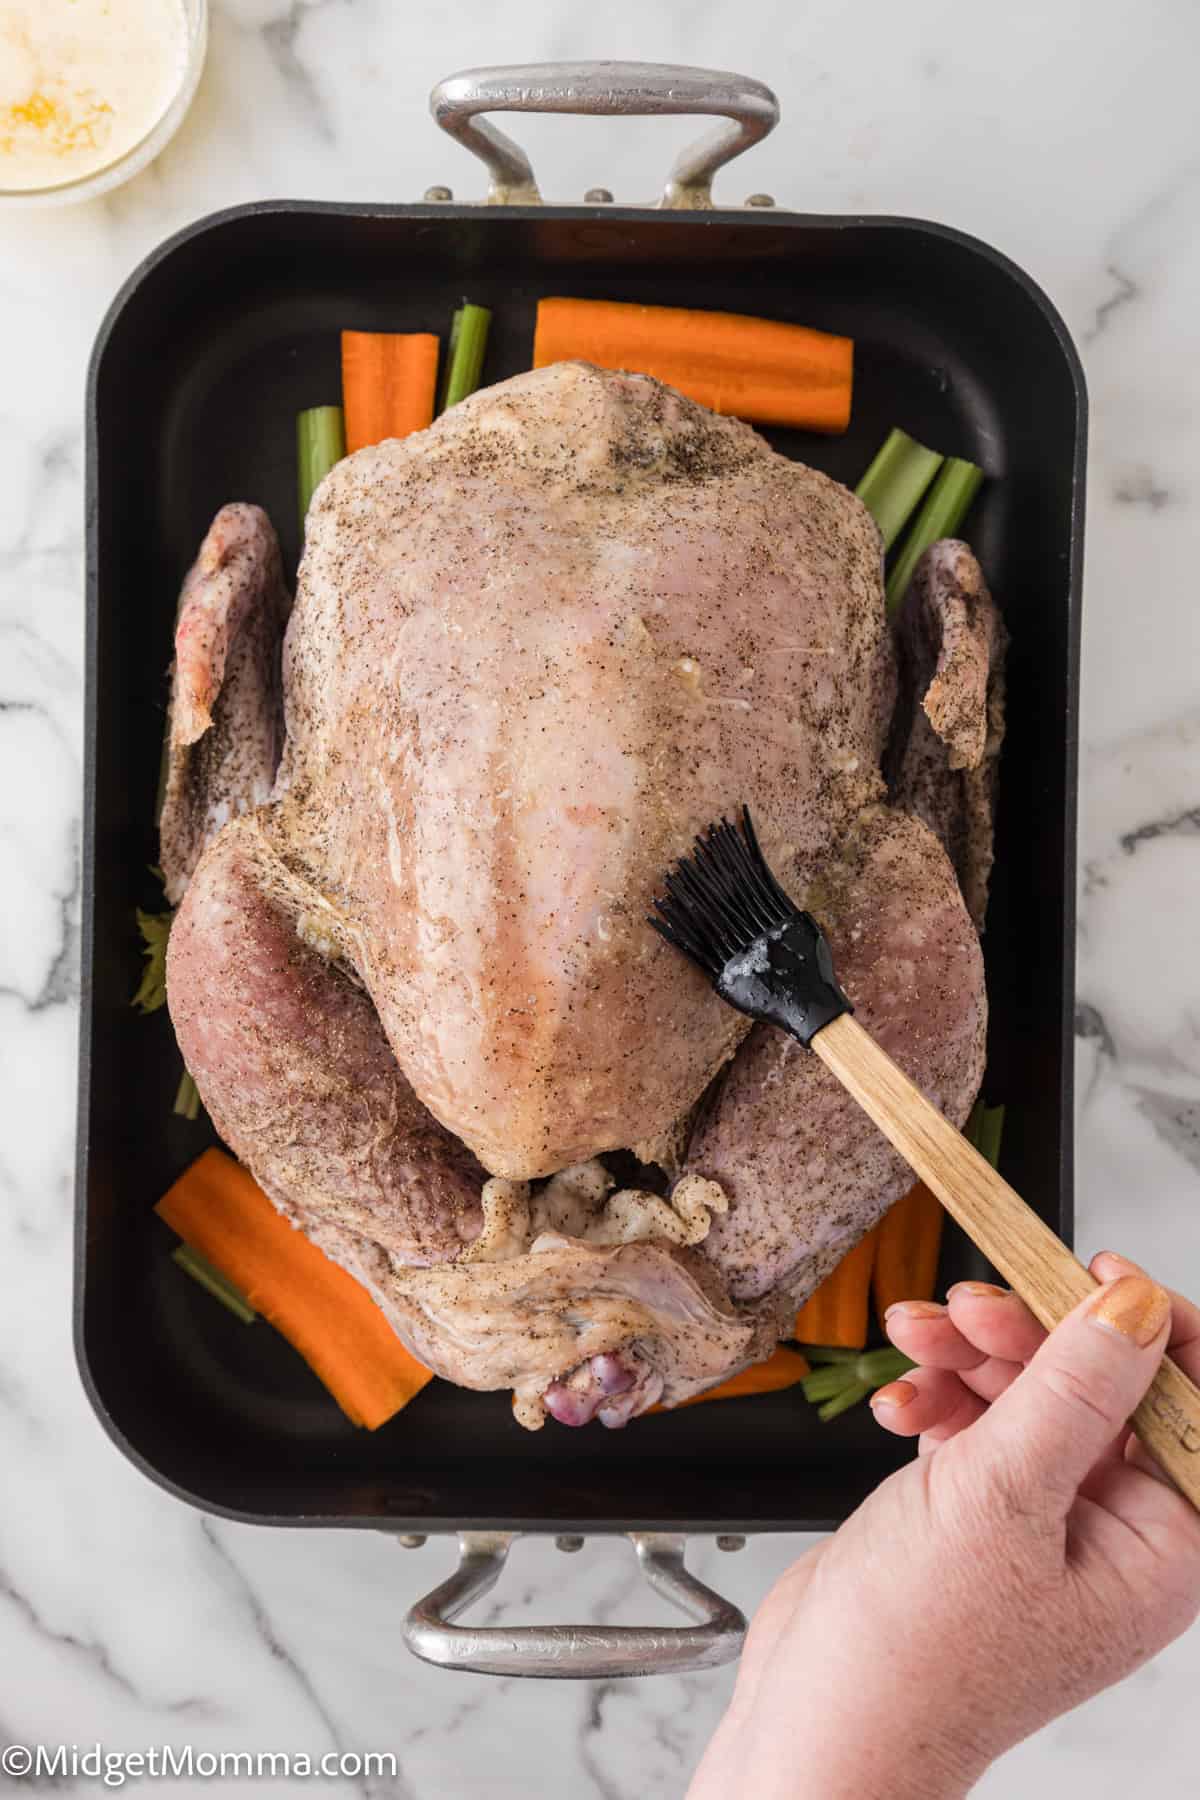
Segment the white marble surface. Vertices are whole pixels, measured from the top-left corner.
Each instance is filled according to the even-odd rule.
[[[78,211],[0,217],[0,1397],[0,1741],[396,1751],[400,1775],[373,1790],[425,1800],[494,1800],[531,1791],[614,1800],[679,1795],[731,1684],[729,1673],[619,1685],[518,1684],[439,1674],[406,1658],[396,1632],[403,1607],[450,1566],[446,1541],[407,1554],[374,1535],[268,1532],[205,1519],[168,1499],[120,1460],[89,1412],[71,1360],[69,1306],[82,660],[82,385],[87,350],[101,312],[125,272],[163,235],[207,210],[260,196],[409,199],[439,179],[477,196],[481,172],[426,119],[425,96],[435,78],[467,63],[618,55],[738,68],[771,81],[784,103],[781,130],[724,181],[731,199],[760,188],[804,209],[902,211],[961,224],[1004,248],[1047,286],[1084,350],[1093,405],[1085,645],[1080,970],[1079,1245],[1088,1252],[1110,1242],[1200,1289],[1200,956],[1200,610],[1193,590],[1200,543],[1200,145],[1193,122],[1200,14],[1190,0],[1020,0],[990,9],[942,0],[700,3],[486,6],[479,0],[217,0],[209,64],[195,108],[173,148],[128,190]],[[1200,1636],[1194,1633],[1136,1678],[1013,1753],[982,1785],[992,1800],[1088,1790],[1095,1800],[1124,1793],[1153,1764],[1166,1792],[1191,1791]],[[547,122],[525,132],[552,197],[573,198],[598,181],[625,197],[648,196],[686,127]],[[517,1548],[504,1602],[512,1619],[645,1617],[624,1547],[599,1544],[572,1560],[531,1542]],[[801,1546],[780,1538],[728,1557],[699,1545],[694,1565],[750,1607]]]

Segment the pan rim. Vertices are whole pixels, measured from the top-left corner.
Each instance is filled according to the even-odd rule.
[[[550,1534],[568,1527],[570,1520],[496,1518],[461,1522],[420,1515],[327,1513],[281,1514],[231,1507],[198,1494],[164,1474],[139,1451],[111,1416],[89,1364],[84,1325],[87,1248],[95,891],[99,609],[98,389],[106,351],[127,307],[139,290],[183,248],[204,236],[262,218],[299,215],[376,220],[543,222],[549,219],[622,225],[649,222],[677,229],[735,225],[745,233],[767,229],[891,232],[952,244],[985,262],[1024,292],[1046,321],[1067,370],[1074,404],[1066,592],[1067,626],[1061,857],[1064,871],[1060,1037],[1063,1053],[1058,1095],[1058,1161],[1062,1236],[1070,1244],[1074,1226],[1074,1053],[1079,692],[1088,407],[1086,379],[1079,353],[1063,318],[1040,284],[1010,257],[981,238],[940,222],[893,214],[832,214],[726,209],[692,212],[606,205],[497,207],[452,202],[378,203],[273,199],[239,204],[200,216],[156,245],[122,281],[97,330],[87,370],[85,449],[85,642],[83,814],[80,935],[81,942],[76,1124],[73,1281],[73,1352],[84,1390],[102,1428],[125,1458],[162,1489],[202,1512],[248,1524],[442,1533],[466,1527]],[[689,1532],[780,1533],[799,1529],[794,1520],[699,1519],[687,1522]],[[588,1521],[589,1534],[616,1535],[635,1529],[661,1529],[662,1520]],[[805,1521],[803,1529],[824,1529],[822,1523]]]

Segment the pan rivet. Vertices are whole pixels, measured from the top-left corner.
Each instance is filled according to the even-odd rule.
[[[747,197],[745,203],[746,207],[763,208],[773,208],[776,204],[773,196],[765,193],[756,193]]]
[[[745,1546],[747,1541],[745,1535],[731,1534],[717,1535],[716,1544],[718,1549],[725,1552],[734,1552],[742,1550]]]
[[[613,193],[605,187],[594,187],[587,190],[584,196],[585,203],[596,204],[613,203]]]
[[[426,202],[449,202],[453,200],[453,192],[448,186],[438,184],[428,187],[423,195]]]
[[[570,1534],[561,1534],[556,1537],[555,1542],[557,1550],[567,1553],[574,1553],[579,1551],[583,1548],[585,1540],[582,1535]]]
[[[425,1534],[402,1534],[397,1536],[397,1541],[400,1546],[407,1549],[413,1549],[423,1547],[427,1541]]]

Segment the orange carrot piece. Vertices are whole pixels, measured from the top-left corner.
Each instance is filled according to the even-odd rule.
[[[890,1209],[881,1222],[872,1277],[872,1292],[876,1313],[881,1325],[889,1305],[905,1299],[930,1300],[934,1295],[945,1214],[941,1203],[923,1183],[917,1183]]]
[[[768,424],[787,425],[833,433],[844,431],[850,420],[854,345],[851,339],[791,324],[728,313],[593,300],[546,298],[539,301],[534,342],[534,366],[538,368],[564,360],[583,360],[606,368],[651,375],[713,410]]]
[[[877,1226],[854,1246],[807,1300],[797,1316],[794,1336],[799,1342],[862,1349],[867,1340],[870,1287],[880,1228]]]
[[[364,1287],[334,1263],[278,1213],[247,1171],[222,1151],[211,1148],[192,1164],[159,1202],[155,1211],[188,1245],[208,1258],[300,1353],[353,1423],[374,1430],[399,1411],[432,1379],[431,1372],[410,1355]]]
[[[654,1406],[652,1412],[678,1411],[685,1407],[713,1400],[742,1397],[786,1389],[800,1382],[811,1371],[807,1360],[799,1351],[780,1345],[766,1361],[750,1367],[720,1384],[679,1403],[676,1407]]]
[[[343,405],[347,454],[390,438],[400,438],[429,425],[433,420],[440,340],[432,334],[386,334],[343,331],[342,340]]]

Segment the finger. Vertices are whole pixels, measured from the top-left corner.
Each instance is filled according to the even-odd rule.
[[[920,1366],[953,1370],[959,1373],[966,1386],[986,1400],[993,1400],[1009,1385],[1022,1366],[1020,1362],[993,1358],[968,1340],[953,1323],[946,1307],[932,1302],[896,1302],[885,1315],[886,1329],[893,1344]],[[991,1293],[1011,1299],[1002,1289],[991,1289]]]
[[[899,1346],[922,1367],[952,1370],[967,1388],[986,1401],[994,1400],[1005,1390],[1022,1370],[1024,1364],[986,1356],[976,1351],[969,1352],[977,1358],[972,1366],[958,1367],[954,1347],[944,1342],[923,1346],[915,1337]]]
[[[1200,1513],[1171,1485],[1123,1460],[1100,1468],[1086,1482],[1086,1496],[1140,1535],[1144,1546],[1169,1567],[1171,1586],[1190,1586],[1200,1603]]]
[[[982,1362],[986,1353],[967,1340],[953,1323],[946,1306],[927,1301],[901,1301],[889,1307],[885,1316],[885,1328],[890,1341],[906,1355],[923,1366],[954,1370],[970,1369]]]
[[[986,1408],[986,1403],[968,1389],[954,1371],[920,1367],[899,1380],[877,1390],[870,1398],[871,1408],[878,1422],[897,1436],[913,1437],[935,1428],[952,1435],[975,1421]]]
[[[1089,1295],[1047,1338],[1024,1371],[986,1412],[971,1440],[984,1469],[1025,1505],[1040,1495],[1065,1512],[1087,1473],[1113,1443],[1148,1387],[1165,1347],[1171,1307],[1165,1291],[1143,1276],[1124,1276]]]
[[[947,1308],[953,1325],[970,1342],[987,1354],[1006,1361],[1023,1363],[1029,1361],[1045,1339],[1046,1333],[1023,1302],[1009,1290],[988,1283],[962,1282],[950,1289]]]
[[[987,1403],[997,1400],[1021,1373],[1025,1365],[1019,1362],[1011,1362],[995,1357],[988,1357],[975,1368],[960,1372],[960,1378],[967,1387]]]
[[[1172,1323],[1167,1346],[1173,1357],[1193,1379],[1200,1380],[1200,1307],[1178,1292],[1166,1288],[1172,1307]],[[1091,1260],[1090,1271],[1102,1281],[1112,1280],[1128,1274],[1145,1275],[1146,1271],[1129,1259],[1113,1252],[1101,1252]]]
[[[1173,1358],[1192,1379],[1200,1381],[1200,1307],[1178,1292],[1167,1287],[1172,1309],[1172,1318],[1167,1347]],[[1160,1483],[1171,1488],[1174,1484],[1155,1459],[1140,1443],[1133,1433],[1128,1432],[1118,1447],[1123,1459]],[[1145,1275],[1143,1267],[1119,1253],[1106,1251],[1095,1255],[1089,1264],[1090,1272],[1102,1281],[1116,1279],[1128,1274]]]

